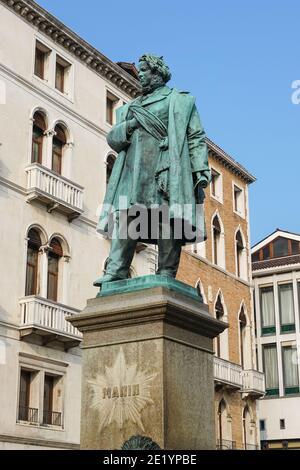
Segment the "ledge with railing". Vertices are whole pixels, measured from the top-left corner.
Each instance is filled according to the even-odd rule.
[[[62,413],[60,412],[55,412],[47,410],[44,410],[43,413],[43,424],[45,425],[62,426]]]
[[[240,365],[231,362],[220,358],[215,356],[214,359],[214,377],[215,383],[224,384],[230,387],[238,389],[242,389],[242,369]]]
[[[259,396],[264,396],[265,394],[265,378],[263,373],[256,370],[243,370],[242,373],[242,379],[243,383],[242,392],[248,394]]]
[[[84,188],[78,185],[64,177],[37,163],[34,163],[26,168],[27,178],[27,189],[28,201],[36,199],[46,204],[49,212],[56,209],[66,213],[71,219],[80,215],[83,211],[83,192]]]
[[[33,423],[38,423],[38,409],[34,408],[27,407],[23,406],[19,406],[18,420],[23,421]]]
[[[20,300],[21,312],[21,317],[20,334],[22,339],[29,339],[33,336],[38,336],[42,337],[42,344],[46,345],[51,342],[56,341],[64,343],[65,349],[77,346],[81,341],[82,335],[71,323],[67,322],[65,318],[79,313],[79,310],[36,296],[28,296]]]

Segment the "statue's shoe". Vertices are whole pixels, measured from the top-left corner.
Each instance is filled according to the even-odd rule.
[[[102,285],[102,284],[115,281],[122,280],[123,278],[109,274],[104,274],[104,275],[96,280],[93,284],[93,286],[97,287],[101,287]]]

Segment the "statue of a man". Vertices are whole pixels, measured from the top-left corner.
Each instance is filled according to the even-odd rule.
[[[138,240],[139,241],[158,245],[158,268],[156,273],[174,278],[178,269],[182,245],[205,239],[205,228],[203,211],[196,209],[203,206],[204,196],[203,188],[207,186],[210,180],[210,174],[205,136],[195,104],[195,98],[188,93],[169,88],[166,84],[171,78],[170,70],[162,58],[151,54],[144,54],[139,61],[139,78],[142,89],[142,95],[117,110],[117,122],[107,136],[107,141],[111,148],[118,153],[108,185],[97,229],[100,233],[107,233],[112,217],[114,226],[110,253],[104,275],[95,282],[94,286],[100,286],[104,283],[127,278]],[[123,230],[136,222],[137,214],[143,209],[144,216],[140,225],[141,236],[133,236],[131,230]],[[157,208],[168,208],[168,222],[159,217],[153,215]],[[147,229],[143,230],[150,223]]]

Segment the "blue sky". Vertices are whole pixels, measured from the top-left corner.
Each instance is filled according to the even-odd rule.
[[[87,0],[38,0],[39,4],[48,10],[113,61],[137,62],[142,52],[153,52],[164,56],[173,74],[170,85],[189,91],[197,97],[197,104],[207,135],[255,175],[259,180],[250,187],[250,212],[252,245],[277,228],[300,233],[299,200],[300,188],[300,106],[292,103],[292,82],[300,79],[300,2],[296,0],[205,0],[153,0],[146,2],[139,0],[115,0],[111,1]]]

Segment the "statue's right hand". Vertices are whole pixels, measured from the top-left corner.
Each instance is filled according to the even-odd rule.
[[[139,127],[140,127],[140,125],[136,118],[133,118],[129,120],[127,124],[127,131],[130,136],[134,131],[136,129]]]
[[[138,128],[140,126],[138,120],[135,118],[131,118],[133,119],[130,119],[129,123],[130,127],[134,130]]]

